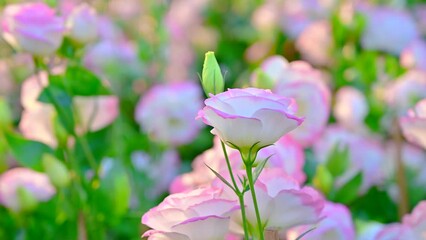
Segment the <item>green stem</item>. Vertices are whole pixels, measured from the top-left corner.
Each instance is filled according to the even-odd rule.
[[[250,190],[252,197],[254,207],[256,215],[258,229],[260,237],[261,240],[264,240],[263,229],[261,220],[255,191],[254,186],[253,176],[252,171],[252,166],[253,165],[250,164],[246,165],[246,171],[249,184]]]
[[[242,221],[244,232],[244,240],[249,240],[248,227],[248,225],[246,215],[244,200],[244,187],[246,186],[243,186],[243,192],[240,191],[236,182],[232,169],[228,155],[224,144],[221,140],[221,144],[222,148],[224,154],[228,169],[234,188],[235,193],[238,197],[241,211]]]

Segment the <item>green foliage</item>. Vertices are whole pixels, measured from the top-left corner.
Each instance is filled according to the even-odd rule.
[[[42,169],[41,161],[43,154],[49,153],[53,153],[52,149],[46,145],[42,143],[26,139],[18,134],[10,133],[6,133],[5,135],[8,145],[9,145],[13,155],[19,163],[26,167],[38,170]]]
[[[343,149],[338,143],[333,146],[333,147],[327,159],[326,163],[326,167],[328,171],[333,177],[337,177],[344,173],[348,167],[349,165],[349,156],[350,158],[349,151],[349,147],[344,145]]]
[[[334,201],[339,202],[345,204],[349,204],[356,199],[359,193],[359,190],[362,184],[362,174],[361,172],[356,175],[339,189],[335,194],[333,198]]]

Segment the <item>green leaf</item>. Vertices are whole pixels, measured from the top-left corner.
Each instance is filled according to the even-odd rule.
[[[235,192],[236,192],[236,189],[221,175],[216,171],[210,167],[206,164],[205,164],[216,176],[217,177],[225,184]]]
[[[69,66],[65,74],[65,85],[69,87],[72,95],[75,96],[89,96],[106,95],[110,95],[111,93],[109,89],[103,85],[102,81],[94,74],[88,70],[82,67],[76,66]]]
[[[270,155],[270,156],[263,160],[259,162],[260,163],[256,166],[254,172],[253,170],[254,182],[255,184],[257,180],[265,166],[268,161],[273,155]]]
[[[75,124],[73,116],[72,103],[72,97],[69,95],[60,81],[60,78],[57,76],[53,76],[50,78],[50,84],[44,88],[39,96],[38,100],[42,102],[52,104],[57,112],[59,117],[60,122],[67,131],[72,134],[74,133],[74,128]]]
[[[5,136],[6,140],[12,151],[13,155],[19,163],[26,167],[38,170],[42,169],[41,161],[43,154],[48,153],[53,153],[53,150],[48,146],[42,143],[26,139],[21,136],[17,134],[10,133],[6,133]]]
[[[349,164],[349,150],[348,146],[344,146],[342,149],[339,144],[335,144],[327,159],[326,163],[326,167],[333,177],[335,177],[339,176],[344,173],[347,168]]]
[[[106,196],[107,208],[102,210],[108,214],[108,216],[112,214],[112,221],[119,220],[127,211],[129,206],[131,191],[129,178],[125,168],[119,161],[113,159],[112,163],[113,165],[109,171],[107,171],[106,175],[101,178],[101,190]]]
[[[322,165],[318,165],[315,176],[313,179],[313,183],[314,187],[318,189],[326,195],[331,191],[333,184],[333,177],[326,167],[325,166],[321,164]]]
[[[360,172],[336,192],[334,199],[337,203],[338,202],[345,204],[349,204],[350,203],[357,198],[359,190],[362,184],[362,172]]]

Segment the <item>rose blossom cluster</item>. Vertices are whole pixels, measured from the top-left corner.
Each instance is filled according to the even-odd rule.
[[[322,196],[314,189],[307,187],[300,187],[305,177],[301,170],[303,155],[298,144],[288,146],[284,143],[292,144],[291,140],[280,137],[302,124],[303,119],[293,115],[293,109],[296,108],[294,100],[274,94],[267,90],[248,88],[246,89],[230,89],[225,92],[215,95],[205,101],[206,106],[199,112],[198,117],[208,124],[214,126],[212,133],[219,137],[222,142],[228,145],[229,155],[236,173],[241,173],[243,164],[247,165],[251,159],[246,158],[246,154],[250,154],[259,150],[264,152],[259,152],[260,159],[266,156],[271,152],[277,153],[277,157],[268,164],[275,167],[268,167],[255,183],[254,187],[258,197],[258,204],[261,214],[262,223],[266,229],[273,229],[285,232],[292,227],[304,224],[312,224],[318,222],[324,203]],[[227,202],[233,201],[235,205],[239,201],[226,186],[215,178],[201,162],[205,160],[225,176],[231,176],[220,166],[224,164],[215,159],[222,159],[220,152],[220,148],[217,143],[212,149],[208,150],[194,162],[194,172],[186,176],[179,177],[171,187],[175,193],[171,195],[161,204],[144,215],[142,222],[154,229],[144,234],[151,239],[156,239],[155,235],[161,234],[166,239],[174,239],[177,233],[187,236],[194,236],[188,239],[201,239],[193,230],[189,231],[190,227],[185,227],[185,232],[179,229],[181,225],[196,224],[201,227],[210,217],[202,217],[192,220],[193,215],[183,214],[183,218],[173,224],[174,220],[163,213],[163,204],[169,205],[170,199],[174,199],[173,209],[181,211],[188,211],[185,198],[204,188],[222,189]],[[214,212],[210,213],[217,223],[216,233],[224,236],[229,233],[240,235],[244,234],[240,212],[236,210],[225,218],[220,214],[224,211],[219,209]],[[256,222],[255,206],[253,206],[253,199],[247,194],[245,198],[247,214],[247,221],[254,226]],[[152,218],[158,215],[163,217],[161,223],[171,222],[169,226],[154,225]],[[294,154],[294,162],[283,162],[280,158],[287,153]],[[218,207],[210,207],[204,206],[203,212],[207,212],[225,204],[214,204]],[[268,150],[267,146],[277,141],[281,143]],[[280,213],[290,211],[294,211],[293,215],[284,216]],[[204,203],[198,205],[194,212],[200,214],[200,210],[196,209],[203,207]],[[216,201],[214,196],[209,196],[206,202]],[[203,239],[220,239],[218,238],[203,235]],[[280,126],[280,129],[272,129],[271,126]],[[243,158],[237,156],[238,150]]]
[[[15,48],[32,54],[36,56],[45,56],[54,53],[60,47],[65,33],[66,35],[82,43],[86,43],[92,41],[97,37],[96,20],[96,13],[94,9],[87,5],[83,4],[73,9],[73,10],[66,20],[65,17],[56,15],[55,10],[43,3],[24,3],[20,4],[9,5],[4,9],[2,22],[3,32],[3,37]]]

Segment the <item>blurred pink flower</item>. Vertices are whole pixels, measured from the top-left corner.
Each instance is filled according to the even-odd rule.
[[[364,30],[361,40],[361,44],[365,49],[382,51],[393,54],[399,55],[405,47],[419,36],[419,33],[414,19],[406,12],[402,10],[386,7],[374,7],[370,8],[361,9],[361,12],[365,14],[367,18],[367,24]]]
[[[49,201],[56,192],[47,175],[34,171],[30,169],[22,168],[15,168],[7,171],[0,176],[0,203],[8,208],[12,209],[14,211],[19,211],[21,208],[17,193],[17,189],[21,187],[28,191],[33,197],[39,201]]]
[[[97,74],[111,80],[120,80],[120,76],[139,76],[141,71],[141,64],[137,54],[136,47],[131,42],[123,41],[115,41],[105,40],[92,45],[87,51],[83,60],[85,66]]]
[[[303,147],[291,138],[286,136],[284,136],[277,141],[274,145],[261,149],[258,154],[257,159],[262,160],[271,157],[268,161],[266,166],[270,168],[279,168],[283,170],[287,175],[295,179],[299,184],[303,184],[306,179],[306,175],[303,169],[305,162],[305,155],[303,149]]]
[[[154,158],[142,151],[136,151],[131,154],[131,160],[133,165],[137,171],[144,173],[149,180],[150,181],[150,185],[146,187],[145,192],[149,199],[155,199],[168,190],[169,186],[172,181],[177,175],[180,168],[180,159],[178,153],[174,150],[167,150]]]
[[[274,143],[284,135],[293,130],[303,122],[303,119],[294,116],[292,110],[295,104],[294,100],[289,98],[283,97],[273,93],[271,91],[253,88],[247,88],[245,89],[229,89],[228,91],[212,96],[205,101],[206,106],[198,112],[198,118],[201,118],[205,124],[213,126],[212,133],[219,136],[223,142],[232,147],[237,147],[244,151],[248,151],[254,144],[253,152],[257,150]]]
[[[380,231],[376,237],[377,240],[385,240],[420,239],[424,239],[426,230],[426,201],[421,201],[413,210],[411,214],[408,214],[404,216],[401,223],[394,223],[389,225],[385,227]]]
[[[386,100],[389,105],[399,114],[405,114],[405,112],[416,104],[416,102],[426,97],[426,71],[410,70],[395,81],[394,80],[387,89],[386,94]]]
[[[221,189],[217,188],[201,188],[193,191],[169,195],[162,203],[160,203],[157,207],[153,208],[143,215],[142,219],[142,223],[154,229],[145,232],[143,236],[149,239],[180,240],[202,239],[211,240],[224,239],[229,227],[230,215],[239,208],[237,201],[230,200],[223,198]]]
[[[338,90],[336,94],[335,104],[333,110],[334,115],[339,123],[344,126],[350,129],[354,129],[362,127],[364,124],[364,120],[367,115],[369,111],[369,108],[367,100],[363,93],[354,87],[346,86]]]
[[[54,130],[53,119],[55,116],[55,111],[52,105],[37,101],[38,97],[42,90],[48,83],[47,78],[47,74],[43,72],[37,76],[35,75],[24,81],[21,92],[21,103],[24,109],[19,126],[20,130],[24,136],[30,139],[42,142],[56,148],[57,142]],[[88,131],[97,131],[112,123],[118,115],[118,98],[114,96],[98,96],[90,97],[76,96],[73,103],[77,112],[78,125],[76,127],[77,132],[82,134]],[[40,77],[40,82],[36,79]]]
[[[154,140],[173,145],[179,145],[186,144],[192,141],[197,135],[202,126],[195,118],[197,111],[202,107],[202,93],[199,85],[189,81],[185,82],[153,86],[140,100],[135,111],[135,119],[140,124],[142,129],[151,136]]]
[[[426,149],[426,98],[416,104],[414,108],[408,111],[408,116],[400,117],[400,124],[404,135],[407,140],[420,146]]]
[[[329,66],[332,62],[332,58],[331,54],[333,43],[331,28],[330,23],[324,20],[324,21],[315,22],[307,26],[296,40],[296,47],[300,52],[303,59],[311,63],[316,66]]]
[[[414,41],[407,46],[402,52],[400,57],[400,61],[401,65],[409,69],[417,69],[421,70],[426,71],[426,41],[422,40],[419,39]]]
[[[51,54],[59,47],[62,41],[64,29],[65,29],[63,19],[59,17],[55,16],[55,11],[43,3],[25,3],[19,4],[8,5],[4,10],[2,23],[3,33],[3,37],[14,47],[38,56],[43,56]]]
[[[98,22],[97,17],[96,10],[87,4],[83,3],[73,9],[67,20],[66,25],[69,32],[70,37],[76,40],[81,43],[87,43],[92,42],[96,40],[98,31],[97,26]]]
[[[278,15],[282,17],[281,22],[284,32],[289,35],[293,38],[298,38],[303,31],[308,26],[313,22],[324,19],[327,19],[331,13],[336,7],[338,5],[336,0],[284,0],[282,6],[275,6],[282,11],[280,15]]]
[[[317,224],[315,229],[307,234],[302,238],[305,240],[355,240],[355,230],[354,225],[351,214],[348,208],[344,205],[330,202],[326,202],[323,211],[321,212],[321,216],[322,220]],[[287,232],[287,240],[294,240],[301,235],[315,226],[311,225],[306,226],[296,227]]]
[[[206,165],[225,176],[229,175],[227,167],[225,163],[225,159],[222,148],[220,144],[220,139],[216,136],[213,148],[208,150],[196,157],[192,163],[192,171],[181,175],[174,179],[170,187],[170,192],[174,193],[181,192],[205,186],[209,186],[217,180],[215,175]],[[273,145],[260,150],[257,157],[257,161],[263,160],[270,156],[271,156],[267,163],[266,167],[282,169],[286,174],[292,177],[301,185],[306,179],[306,175],[303,171],[303,167],[305,162],[303,148],[296,142],[290,138],[284,136]],[[234,171],[238,171],[244,168],[239,151],[227,147],[227,151],[231,164],[231,166]]]
[[[338,125],[329,125],[322,136],[314,145],[315,159],[321,163],[324,163],[336,144],[338,144],[340,150],[341,149],[346,146],[349,150],[349,166],[343,174],[337,178],[335,183],[338,188],[342,186],[360,172],[362,172],[362,184],[359,191],[360,194],[365,193],[371,186],[379,184],[383,182],[384,178],[383,170],[381,168],[385,160],[385,154],[384,149],[380,142],[372,136],[362,135],[359,132],[355,133],[348,130]]]
[[[297,181],[284,173],[283,169],[271,168],[265,168],[255,184],[255,188],[261,220],[266,229],[270,229],[282,231],[286,231],[293,227],[303,225],[316,223],[320,221],[320,215],[324,205],[324,199],[317,191],[310,187],[301,187]],[[245,194],[244,200],[246,205],[247,217],[250,224],[255,225],[256,221],[255,213],[252,200],[250,194]],[[235,224],[231,230],[237,233],[242,233],[242,227],[238,225],[240,217],[235,216]]]
[[[302,61],[296,61],[289,63],[282,56],[274,56],[265,60],[260,68],[271,78],[274,84],[273,91],[278,94],[285,97],[294,98],[297,104],[297,109],[295,109],[297,115],[306,117],[304,121],[297,129],[288,134],[305,147],[310,145],[319,138],[328,121],[330,110],[330,102],[331,94],[322,74],[307,63]],[[251,80],[256,82],[256,79]]]
[[[426,153],[423,149],[413,145],[406,143],[402,144],[402,159],[405,169],[409,173],[410,177],[410,185],[413,184],[412,187],[419,187],[423,186],[426,182]],[[396,203],[399,202],[400,195],[398,186],[395,181],[396,163],[396,157],[397,155],[396,150],[397,148],[393,142],[389,142],[386,147],[386,160],[383,168],[386,179],[390,181],[387,185],[387,191],[389,195]]]

